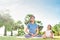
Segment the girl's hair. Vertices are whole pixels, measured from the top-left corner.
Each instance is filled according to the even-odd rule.
[[[52,27],[49,23],[48,28],[50,25],[50,31]]]

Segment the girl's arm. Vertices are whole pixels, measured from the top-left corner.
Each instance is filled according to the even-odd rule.
[[[44,31],[42,38],[46,38],[46,33]]]
[[[51,30],[51,36],[49,37],[53,37],[53,32]]]
[[[53,32],[51,30],[51,35],[53,35]]]

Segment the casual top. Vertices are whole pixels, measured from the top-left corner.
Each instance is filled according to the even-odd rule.
[[[36,23],[32,24],[33,23],[29,23],[27,26],[29,30],[29,33],[35,34],[36,32],[36,30],[38,26]]]
[[[50,37],[52,30],[46,30],[45,32],[47,37]]]

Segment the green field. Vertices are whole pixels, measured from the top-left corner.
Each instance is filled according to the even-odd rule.
[[[19,38],[13,37],[9,36],[11,37],[0,37],[0,40],[60,40],[60,38],[52,38],[54,39],[49,38],[45,39],[41,38]]]

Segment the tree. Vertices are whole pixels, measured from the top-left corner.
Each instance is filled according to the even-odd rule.
[[[41,34],[41,29],[42,31],[43,26],[41,21],[36,21],[38,20],[34,21],[38,24],[39,34]]]
[[[23,24],[19,27],[18,32],[18,37],[20,35],[21,36],[25,34],[23,30],[24,30],[24,25]]]
[[[14,20],[13,20],[9,14],[10,13],[4,13],[4,11],[0,12],[1,17],[0,15],[0,26],[4,26],[3,25],[5,26],[5,31],[4,35],[6,36],[7,34],[6,33],[7,31],[11,31],[12,29]]]
[[[20,21],[18,21],[14,23],[13,30],[17,30],[17,29],[21,28],[22,22]]]
[[[0,27],[2,27],[3,26],[3,22],[1,14],[0,15]]]
[[[58,25],[57,23],[54,27],[53,25],[53,31],[56,33],[54,34],[59,36],[60,34],[60,22]]]
[[[20,34],[20,36],[24,34],[24,30],[23,32],[24,26],[20,20],[15,23],[14,24],[13,30],[18,30],[18,37]]]
[[[12,29],[14,21],[9,14],[4,14],[3,17],[5,28],[5,33],[6,35],[6,31],[11,31],[12,33]],[[11,35],[12,37],[12,34]]]
[[[20,36],[24,35],[24,31],[22,30],[24,30],[24,26],[21,21],[19,21],[17,22],[18,26],[18,37],[20,34]]]
[[[24,23],[25,23],[26,26],[30,21],[28,20],[30,20],[30,16],[34,16],[31,14],[27,14],[29,15],[26,15]],[[35,23],[38,24],[39,30],[40,32],[42,30],[43,26],[42,27],[42,23],[39,19],[38,21],[36,20],[35,19]]]

